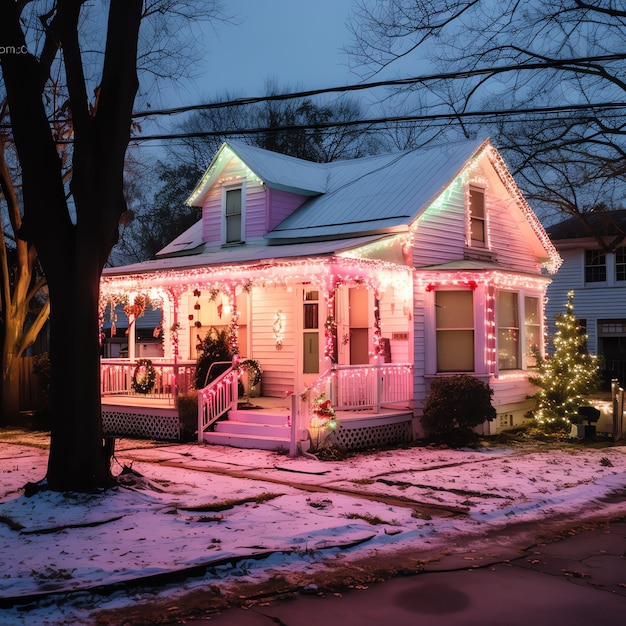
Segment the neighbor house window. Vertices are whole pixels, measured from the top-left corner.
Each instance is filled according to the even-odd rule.
[[[242,188],[226,190],[225,197],[225,243],[238,243],[243,241],[242,230]]]
[[[519,365],[519,323],[518,294],[514,292],[500,291],[498,297],[498,366],[500,370],[518,369]]]
[[[486,223],[485,200],[485,195],[484,190],[478,188],[470,187],[469,192],[470,229],[471,246],[486,247]]]
[[[601,250],[585,250],[585,283],[598,282],[606,282],[606,256]]]
[[[626,281],[626,247],[619,247],[615,252],[615,273],[617,281]]]
[[[537,367],[537,362],[536,353],[540,350],[541,342],[541,326],[539,298],[535,297],[525,297],[524,302],[525,320],[524,318],[526,367]]]
[[[465,372],[474,371],[474,332],[473,291],[437,291],[435,297],[436,314],[437,372]]]

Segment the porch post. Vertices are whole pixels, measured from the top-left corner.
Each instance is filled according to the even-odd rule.
[[[179,375],[178,368],[179,343],[178,334],[180,326],[178,319],[179,297],[180,299],[181,290],[177,288],[171,288],[167,290],[172,304],[172,323],[169,330],[170,332],[170,341],[172,349],[173,363],[173,386],[172,393],[174,405],[176,406],[178,394],[178,379]]]
[[[132,314],[128,316],[128,336],[127,340],[128,346],[128,357],[131,362],[135,361],[136,357],[136,352],[135,337],[136,335],[135,328],[136,317]]]
[[[381,360],[384,358],[378,354],[375,358],[374,368],[376,379],[376,387],[375,404],[374,411],[379,414],[381,407],[381,401],[383,390],[383,377],[381,371]]]

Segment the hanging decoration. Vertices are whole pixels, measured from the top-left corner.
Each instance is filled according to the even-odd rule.
[[[231,318],[228,324],[228,335],[231,351],[234,356],[239,355],[238,334],[239,336],[239,324],[238,322],[240,313],[239,312],[236,305],[236,299],[233,293],[232,300],[232,307]]]
[[[194,290],[194,295],[197,299],[194,305],[194,312],[195,310],[198,317],[195,322],[195,328],[201,328],[202,324],[200,317],[201,304],[200,301],[201,291],[197,289]]]
[[[155,383],[156,377],[156,371],[152,364],[152,361],[148,359],[139,359],[136,364],[131,383],[132,388],[136,393],[145,394],[150,393]]]
[[[174,355],[176,356],[178,355],[179,337],[179,331],[181,326],[179,322],[175,322],[170,329],[171,337],[171,341],[173,348]]]
[[[135,320],[143,315],[145,311],[146,307],[146,298],[144,294],[139,294],[134,297],[133,304],[126,304],[124,307],[124,312],[129,319],[129,324],[131,320],[131,316]]]
[[[384,347],[382,339],[382,335],[380,315],[380,301],[378,292],[376,292],[374,302],[374,331],[373,335],[374,351],[375,356],[379,357],[384,355]]]
[[[276,312],[272,328],[275,340],[275,344],[276,350],[282,350],[283,346],[284,330],[283,331],[284,321],[284,316],[281,309]]]
[[[116,331],[117,314],[115,313],[115,309],[113,300],[111,300],[110,306],[111,326],[111,338],[115,337]]]
[[[325,337],[324,356],[329,359],[333,363],[337,363],[337,325],[335,317],[335,303],[336,289],[333,288],[329,290],[327,297],[327,308],[328,312],[325,324]]]

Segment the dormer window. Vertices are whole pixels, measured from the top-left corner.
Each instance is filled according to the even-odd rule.
[[[476,187],[469,187],[469,215],[470,241],[472,247],[487,247],[486,224],[485,194],[484,189]]]
[[[223,224],[223,229],[224,235],[223,240],[225,245],[240,243],[244,241],[244,188],[240,185],[239,187],[225,188],[223,195],[223,205],[224,209],[223,214],[224,219]]]

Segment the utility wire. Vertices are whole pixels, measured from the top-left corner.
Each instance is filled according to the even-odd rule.
[[[506,109],[487,111],[469,111],[461,113],[448,113],[405,116],[388,116],[381,118],[364,119],[273,127],[261,127],[245,129],[226,130],[199,131],[179,133],[156,134],[132,137],[130,141],[150,141],[168,139],[182,139],[208,137],[260,134],[306,130],[319,130],[331,128],[362,126],[378,126],[385,124],[404,122],[431,121],[464,119],[512,116],[518,116],[530,114],[571,113],[582,111],[616,110],[626,108],[626,103],[598,103],[594,104],[570,105],[546,107],[536,107],[520,109]],[[581,121],[593,121],[593,117],[581,118]]]
[[[233,107],[267,102],[310,97],[329,93],[346,92],[371,89],[382,87],[399,87],[439,80],[467,78],[489,74],[495,75],[512,71],[560,68],[575,71],[577,65],[583,65],[615,61],[626,60],[626,53],[555,60],[543,62],[525,63],[445,73],[434,74],[400,79],[393,79],[381,81],[303,91],[285,94],[277,94],[255,97],[243,97],[228,101],[201,104],[136,112],[132,115],[134,119],[159,115],[173,115],[194,111]]]

